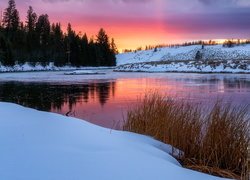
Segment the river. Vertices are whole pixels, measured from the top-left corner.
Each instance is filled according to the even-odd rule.
[[[222,97],[224,101],[232,101],[232,103],[237,105],[244,104],[250,104],[250,74],[202,74],[180,73],[121,73],[110,70],[97,70],[106,74],[104,75],[64,75],[64,72],[37,72],[15,73],[8,73],[0,74],[0,101],[17,103],[29,107],[44,111],[48,111],[75,117],[89,121],[95,124],[110,128],[119,129],[126,116],[127,109],[133,107],[139,97],[143,96],[147,92],[154,91],[158,91],[172,98],[183,98],[192,101],[201,101],[207,103]]]

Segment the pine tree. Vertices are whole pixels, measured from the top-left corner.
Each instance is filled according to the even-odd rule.
[[[32,33],[34,32],[37,21],[37,16],[35,12],[34,12],[32,7],[30,5],[29,8],[27,12],[27,15],[26,20],[28,33]]]
[[[66,45],[67,51],[66,49],[67,57],[67,62],[69,65],[72,61],[72,55],[71,57],[72,53],[72,43],[74,35],[75,34],[74,31],[73,31],[70,23],[68,23],[67,30],[66,43],[68,44]]]
[[[89,66],[90,65],[89,54],[89,50],[88,46],[89,46],[88,42],[88,38],[86,32],[81,39],[80,45],[81,49],[80,57],[81,61],[81,65]]]
[[[109,40],[108,36],[103,28],[101,28],[98,33],[96,42],[99,44],[107,46],[109,42]]]
[[[98,33],[96,42],[97,46],[97,57],[99,61],[100,59],[100,66],[114,66],[116,64],[115,49],[112,49],[116,47],[113,39],[113,45],[112,43],[110,44],[108,35],[106,33],[103,28],[101,28]]]
[[[98,66],[105,66],[108,62],[107,63],[108,59],[109,42],[109,39],[106,33],[103,28],[101,28],[98,33],[96,41],[96,46],[97,60],[101,63],[98,63]]]
[[[51,58],[54,60],[55,64],[60,66],[66,63],[65,49],[63,33],[61,29],[61,27],[60,23],[55,23],[57,24],[52,24],[51,30],[51,34],[50,36],[51,40],[50,44],[51,54],[50,56],[54,58]]]
[[[3,25],[6,29],[7,32],[12,31],[17,31],[19,26],[20,21],[19,14],[18,10],[16,8],[16,4],[14,0],[9,0],[8,5],[8,6],[5,10],[3,20]]]
[[[38,49],[39,47],[38,56],[38,60],[41,62],[45,65],[49,58],[50,60],[50,55],[51,53],[49,48],[50,38],[50,23],[49,18],[47,14],[42,14],[44,15],[40,15],[36,24],[36,29],[35,27],[36,34],[38,38],[39,44]]]
[[[34,53],[37,48],[38,48],[39,44],[39,37],[35,32],[36,25],[37,21],[37,16],[35,12],[34,12],[32,7],[30,5],[29,8],[27,12],[26,21],[26,29],[27,33],[26,44],[26,48],[27,52],[29,55],[28,59],[31,60],[35,59],[37,58]]]
[[[49,18],[47,14],[43,15],[40,15],[36,24],[36,31],[39,35],[40,41],[40,45],[44,46],[48,44],[50,32],[50,25]]]
[[[115,43],[114,38],[112,38],[111,41],[111,49],[114,54],[118,54],[119,53],[117,47]]]

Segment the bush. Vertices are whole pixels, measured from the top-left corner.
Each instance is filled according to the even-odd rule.
[[[224,103],[218,100],[209,108],[201,103],[192,103],[185,100],[174,100],[161,95],[158,93],[149,93],[139,100],[136,107],[128,111],[127,119],[124,125],[124,130],[151,136],[165,143],[170,144],[184,152],[181,156],[176,157],[185,167],[224,177],[237,178],[246,174],[246,168],[247,146],[250,140],[249,129],[249,123],[250,121],[248,111],[250,106],[233,106],[229,103]]]

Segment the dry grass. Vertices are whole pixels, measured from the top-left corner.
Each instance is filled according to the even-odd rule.
[[[250,106],[232,106],[231,103],[224,103],[221,101],[217,101],[213,103],[212,107],[208,108],[200,103],[193,103],[183,100],[175,100],[165,97],[158,93],[149,93],[139,100],[137,106],[127,112],[127,119],[124,125],[124,130],[151,136],[168,144],[170,144],[184,152],[184,155],[177,157],[183,165],[189,168],[224,177],[235,178],[243,177],[246,172],[246,168],[247,146],[250,140],[249,127],[249,123],[250,121],[248,111]]]

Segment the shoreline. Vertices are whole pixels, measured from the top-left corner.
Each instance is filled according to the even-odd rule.
[[[118,72],[133,73],[163,73],[161,74],[166,73],[180,73],[195,74],[250,74],[250,72],[222,72],[224,71],[220,72],[207,72],[191,71],[145,71],[141,70],[137,71],[129,70],[113,70],[114,72]]]
[[[7,70],[2,70],[0,65],[0,74],[9,73],[19,73],[36,72],[55,72],[66,71],[70,71],[87,70],[100,70],[115,69],[115,67],[113,66],[109,67],[105,66],[93,67],[70,67],[66,66],[58,67],[54,66],[52,67],[46,68],[46,66],[42,68],[39,68],[33,67],[33,70],[32,68],[27,70],[23,69],[16,69],[12,67],[7,67],[7,69]],[[2,66],[5,69],[6,67]]]
[[[116,72],[137,72],[158,73],[195,73],[208,74],[217,73],[244,74],[250,74],[250,61],[248,60],[211,60],[207,61],[201,60],[191,60],[187,61],[166,61],[148,62],[134,63],[126,64],[118,66],[113,70]]]

